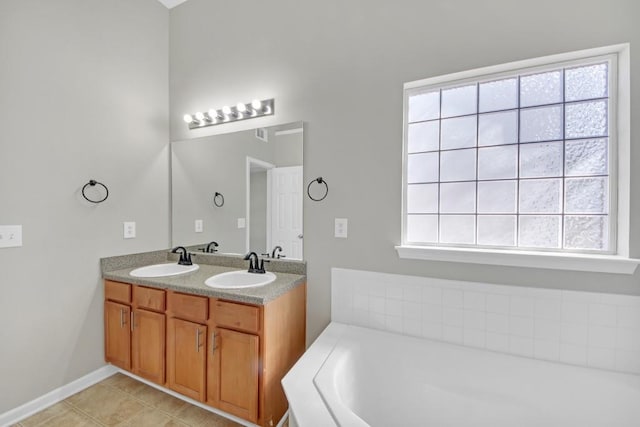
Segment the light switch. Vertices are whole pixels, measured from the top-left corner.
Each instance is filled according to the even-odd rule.
[[[244,218],[238,218],[237,221],[237,228],[242,229],[244,229],[246,226],[246,219]]]
[[[348,219],[344,218],[335,218],[335,227],[334,234],[336,238],[347,238],[348,232],[347,233],[348,227]]]
[[[127,239],[135,238],[136,236],[136,222],[124,222],[123,224],[124,238]]]
[[[22,225],[6,225],[4,226],[0,226],[0,248],[17,247],[22,247]]]
[[[196,219],[195,222],[195,232],[199,233],[203,232],[203,220],[201,219]]]

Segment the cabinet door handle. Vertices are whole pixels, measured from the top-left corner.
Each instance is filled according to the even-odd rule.
[[[200,332],[199,328],[197,329],[196,330],[196,351],[199,352],[200,346]]]
[[[120,327],[123,328],[126,323],[125,322],[125,309],[121,308],[120,311]]]
[[[134,325],[135,320],[134,313],[133,311],[130,312],[131,322],[131,331],[133,332],[135,326]]]
[[[216,332],[213,332],[212,335],[212,354],[216,352],[215,351],[217,347],[216,339],[217,335]]]

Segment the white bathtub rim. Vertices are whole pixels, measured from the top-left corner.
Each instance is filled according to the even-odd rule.
[[[402,335],[335,322],[332,321],[282,381],[294,418],[298,420],[300,427],[356,426],[367,425],[361,418],[352,412],[344,402],[327,402],[326,398],[317,386],[323,381],[323,371],[328,372],[328,377],[324,378],[328,382],[328,386],[336,388],[335,378],[331,378],[331,369],[323,369],[331,359],[336,360],[341,349],[340,342],[349,334],[361,330],[366,333],[372,333],[402,337]],[[470,348],[442,342],[403,336],[406,338],[427,341],[436,345],[443,345],[456,348],[463,352],[491,354],[509,359],[518,359],[534,362],[538,365],[544,365],[548,364],[557,367],[564,366],[573,371],[583,371],[592,375],[610,375],[618,377],[632,379],[633,383],[637,384],[637,375],[609,371],[563,364],[555,362],[548,362],[483,350]],[[332,414],[328,405],[338,409],[339,413]],[[339,400],[339,392],[334,396]],[[346,415],[342,411],[351,413]]]
[[[339,388],[337,384],[338,380],[337,376],[342,370],[338,368],[338,364],[344,361],[343,357],[349,357],[349,350],[341,346],[336,346],[319,369],[313,380],[315,386],[337,425],[347,427],[369,427],[369,424],[360,418],[352,409],[345,405],[340,395]]]
[[[327,427],[338,426],[314,383],[314,378],[320,369],[350,326],[332,321],[306,351],[282,380],[282,384],[289,404],[289,409],[298,425],[302,427]]]

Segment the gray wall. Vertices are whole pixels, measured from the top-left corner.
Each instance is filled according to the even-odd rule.
[[[270,251],[266,246],[267,226],[267,171],[257,171],[250,174],[250,249],[260,254]]]
[[[303,159],[303,133],[298,133],[296,134],[287,134],[278,136],[272,135],[275,150],[274,155],[275,164],[279,167],[301,166]]]
[[[402,99],[402,83],[418,79],[539,56],[625,42],[632,42],[632,112],[640,109],[640,85],[638,81],[640,33],[640,3],[635,0],[550,0],[528,1],[500,0],[405,0],[401,1],[363,0],[214,2],[206,0],[191,0],[170,11],[170,57],[171,140],[180,140],[217,132],[228,132],[246,125],[242,123],[190,132],[181,120],[183,113],[252,99],[276,97],[276,116],[252,120],[251,127],[305,120],[304,182],[323,175],[331,189],[328,198],[319,204],[305,199],[305,257],[308,261],[308,338],[314,338],[330,320],[330,267],[342,267],[496,283],[635,294],[640,294],[640,274],[625,276],[407,260],[399,260],[393,246],[400,243]],[[640,121],[632,124],[632,217],[631,256],[640,257],[640,150],[639,145]],[[333,236],[334,217],[349,218],[349,239],[337,239]],[[204,50],[198,40],[218,40],[229,36],[228,42],[210,43]]]
[[[169,12],[155,0],[1,0],[0,9],[0,224],[23,224],[24,247],[0,250],[0,414],[76,379],[104,365],[103,344],[103,293],[99,268],[99,257],[168,248],[168,159],[168,40]],[[107,184],[112,194],[100,205],[91,205],[80,196],[80,189],[91,177]],[[124,240],[122,221],[137,221],[137,239]]]

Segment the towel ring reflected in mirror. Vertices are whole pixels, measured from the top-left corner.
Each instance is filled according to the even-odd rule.
[[[213,202],[216,207],[222,207],[224,204],[224,197],[221,193],[217,192],[216,191],[213,198]]]

